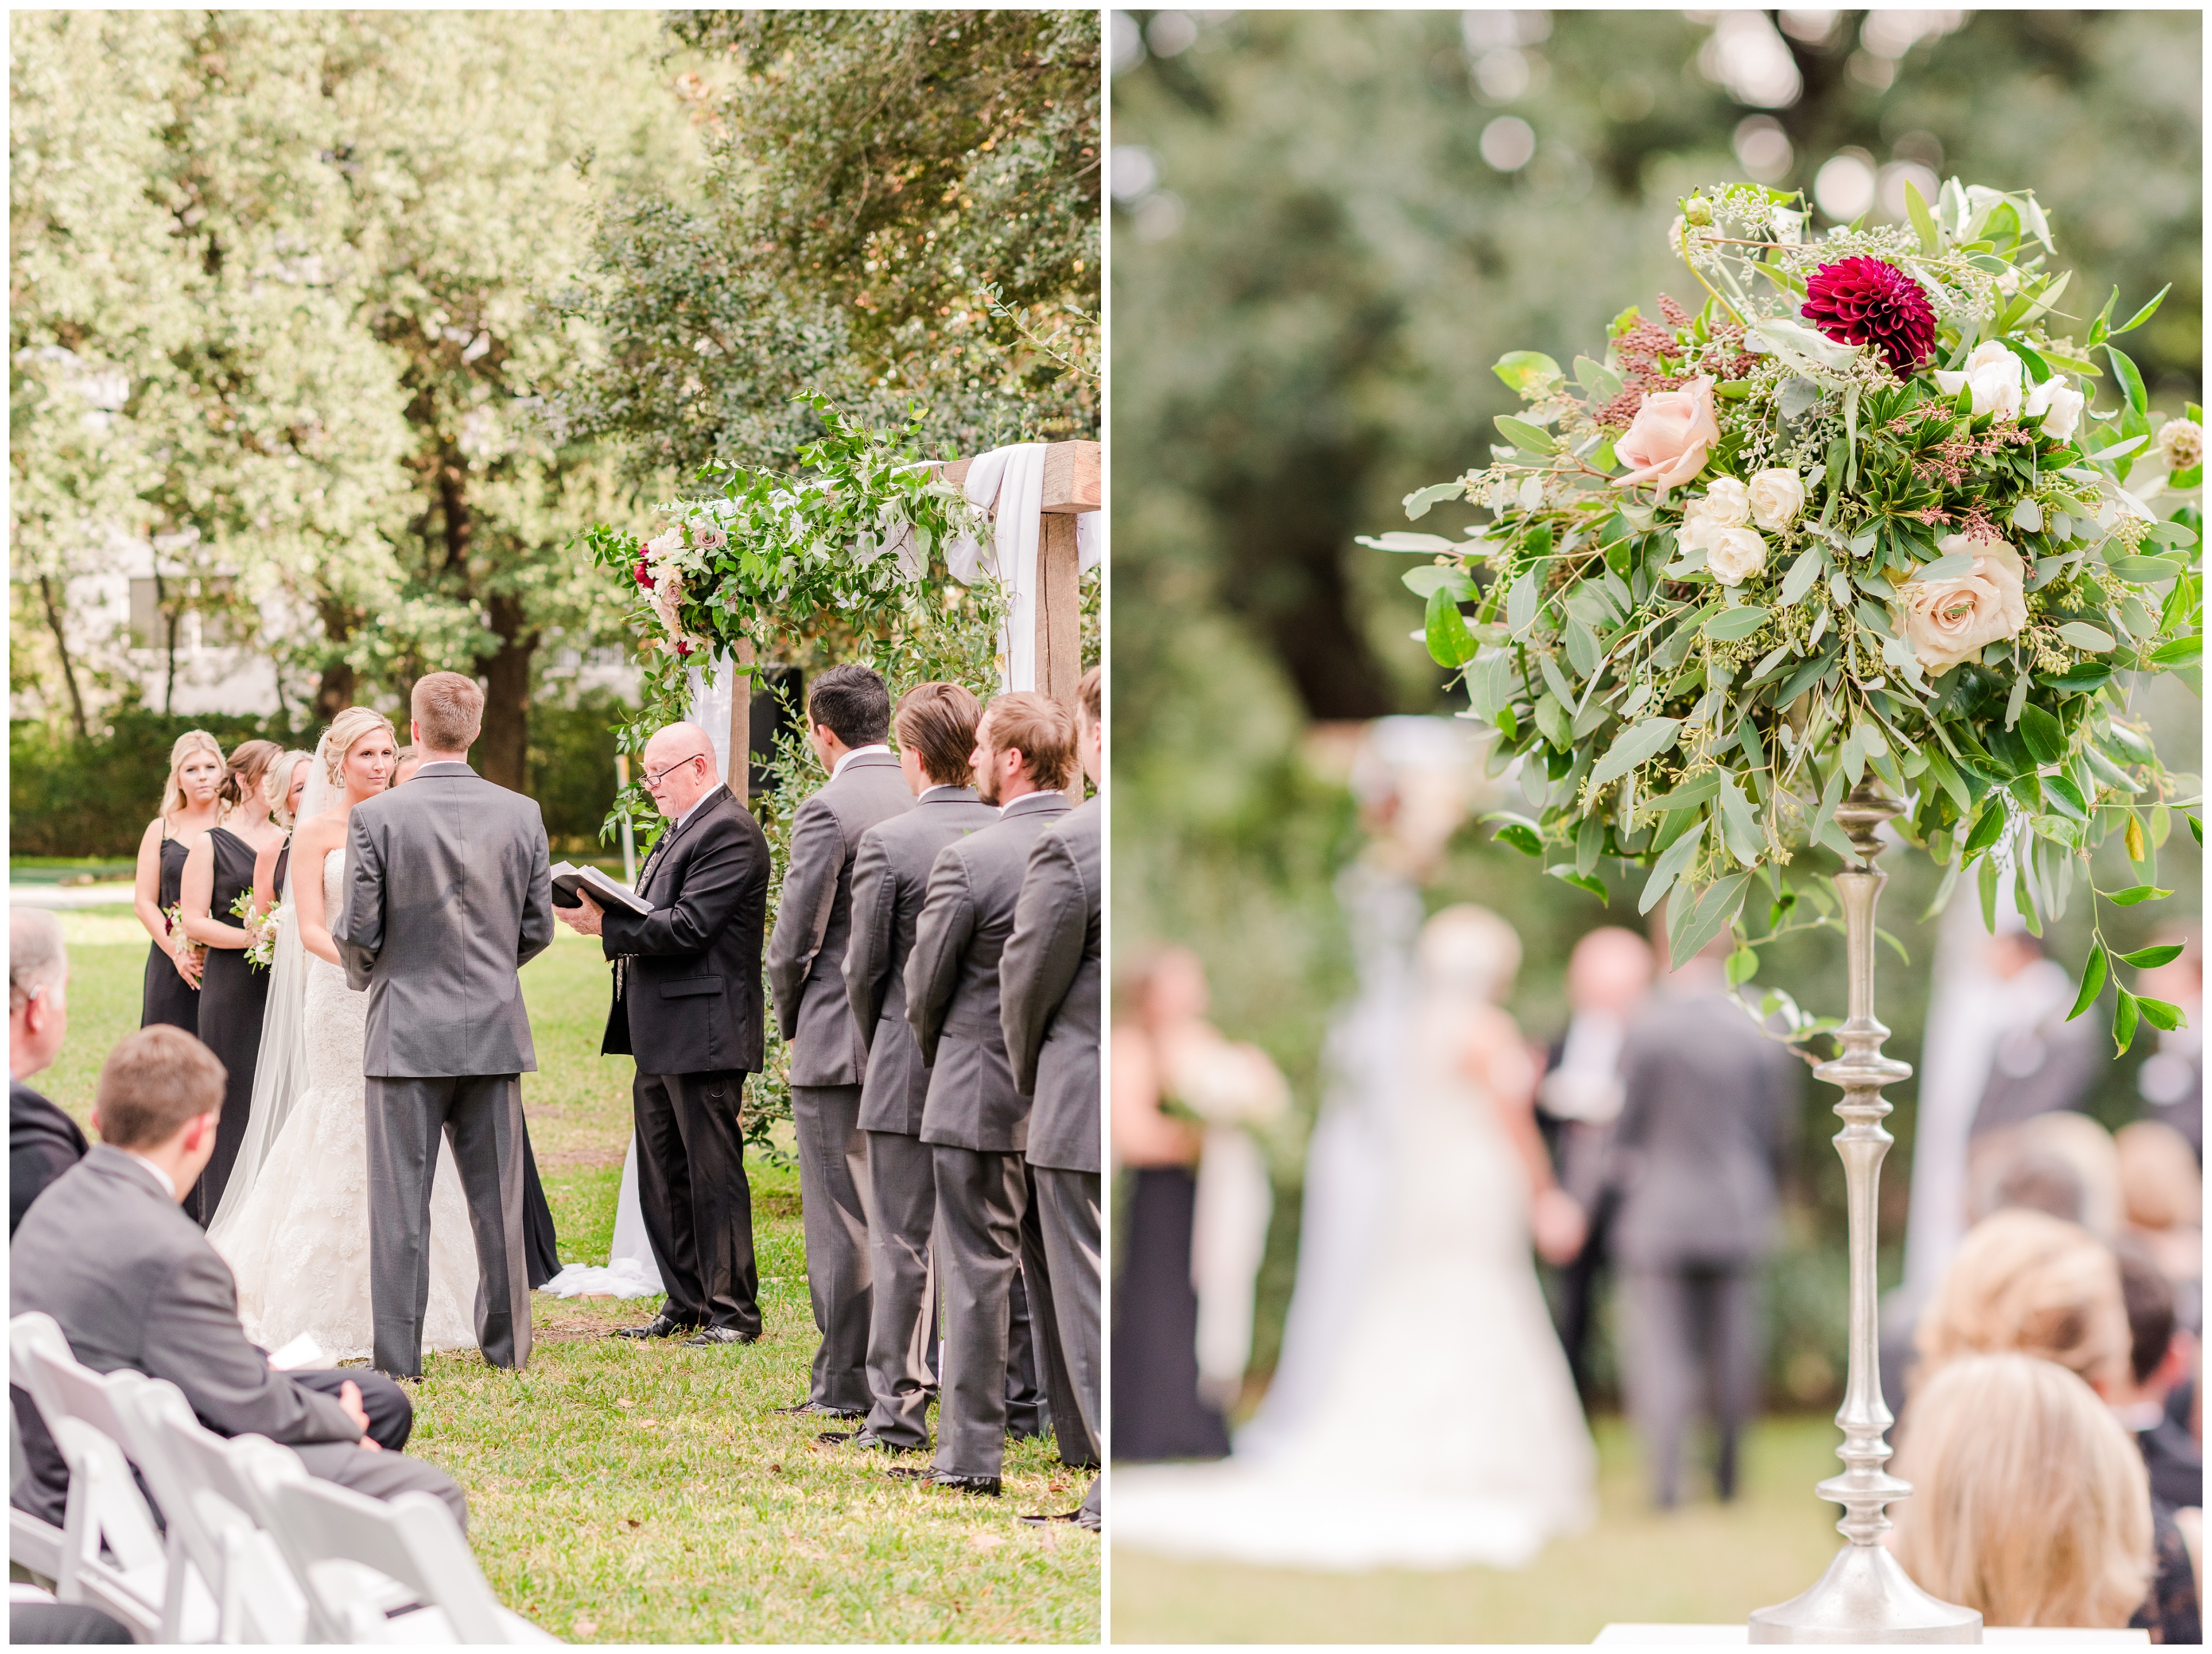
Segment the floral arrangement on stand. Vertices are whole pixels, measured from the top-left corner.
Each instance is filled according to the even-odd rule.
[[[279,925],[288,908],[281,900],[272,904],[265,913],[255,914],[253,891],[240,891],[229,910],[252,938],[243,955],[249,968],[264,970],[270,970]]]
[[[1361,544],[1433,559],[1404,578],[1425,599],[1427,648],[1466,684],[1473,718],[1497,731],[1492,774],[1518,759],[1534,815],[1507,814],[1497,836],[1598,896],[1607,859],[1646,867],[1640,911],[1669,896],[1668,952],[1680,961],[1731,932],[1730,985],[1750,979],[1761,941],[1838,919],[1831,896],[1786,873],[1804,844],[1856,855],[1835,815],[1848,791],[1871,779],[1905,805],[1896,830],[1946,869],[1937,905],[1971,873],[1991,926],[2004,868],[2029,929],[2063,913],[2076,880],[2119,906],[2158,898],[2154,859],[2179,813],[2201,843],[2195,782],[2160,762],[2136,702],[2147,676],[2174,672],[2201,696],[2203,410],[2154,417],[2138,368],[2115,341],[2151,318],[2163,293],[2116,327],[2117,289],[2078,342],[2060,326],[2071,273],[2052,269],[2051,229],[2033,196],[1952,182],[1931,205],[1908,185],[1909,225],[1843,225],[1809,239],[1802,197],[1737,183],[1686,197],[1671,237],[1706,296],[1695,311],[1670,300],[1616,317],[1602,359],[1512,352],[1495,369],[1526,405],[1498,421],[1492,463],[1407,497],[1409,517],[1463,499],[1492,514],[1462,540],[1401,531]],[[2178,949],[2112,952],[2096,929],[2074,1015],[2113,980],[2122,1049],[2139,1023],[2177,1026],[2179,1009],[2120,986],[2112,967],[2157,965]],[[2089,854],[2117,836],[2137,872],[2125,888],[2096,889]],[[1801,1041],[1835,1027],[1774,992],[1757,1008]]]

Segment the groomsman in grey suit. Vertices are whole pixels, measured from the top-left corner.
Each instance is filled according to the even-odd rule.
[[[682,1335],[691,1347],[755,1342],[762,1332],[748,1178],[744,1169],[741,1104],[745,1077],[763,1066],[764,1010],[760,980],[770,853],[757,822],[717,778],[711,740],[699,726],[682,721],[657,731],[642,752],[644,784],[667,822],[640,873],[636,893],[652,906],[643,915],[618,904],[603,909],[586,894],[557,915],[580,934],[598,937],[614,969],[614,991],[601,1052],[635,1057],[633,1097],[641,1218],[667,1295],[662,1310],[647,1323],[616,1329],[612,1336],[652,1341]]]
[[[553,934],[548,842],[538,804],[477,776],[466,758],[480,731],[484,695],[472,678],[442,671],[419,679],[411,693],[411,738],[423,761],[410,784],[356,805],[351,814],[345,909],[332,933],[353,989],[369,991],[365,1042],[374,1363],[381,1372],[417,1377],[429,1279],[428,1213],[441,1134],[450,1142],[469,1205],[480,1268],[477,1323],[481,1352],[492,1365],[523,1367],[531,1350],[530,1292],[525,1228],[525,1140],[519,1073],[537,1069],[518,969],[547,946]]]
[[[871,1407],[864,1426],[850,1435],[825,1433],[823,1442],[877,1450],[918,1450],[928,1447],[927,1408],[937,1384],[932,1360],[937,1330],[937,1293],[931,1246],[936,1206],[933,1151],[920,1140],[929,1073],[906,1016],[904,973],[935,858],[943,847],[996,823],[999,812],[979,800],[969,781],[979,706],[974,696],[957,684],[920,684],[902,696],[895,716],[902,770],[918,802],[911,812],[888,818],[862,835],[852,879],[852,932],[842,969],[851,1013],[869,1052],[859,1121],[868,1141],[872,1297],[867,1366]]]
[[[224,1066],[195,1037],[158,1024],[119,1041],[101,1068],[93,1116],[102,1140],[48,1187],[27,1213],[10,1244],[10,1315],[40,1312],[55,1319],[77,1361],[101,1374],[127,1369],[176,1384],[204,1427],[223,1437],[258,1434],[294,1449],[309,1475],[382,1500],[425,1492],[442,1500],[465,1527],[467,1505],[461,1490],[442,1469],[403,1455],[414,1414],[405,1391],[385,1375],[362,1368],[280,1374],[241,1329],[233,1273],[179,1203],[212,1155],[225,1090]],[[30,1394],[11,1389],[27,1471],[12,1501],[60,1525],[70,1503],[68,1468]]]
[[[866,1144],[859,1122],[868,1048],[849,1003],[842,973],[850,934],[851,876],[861,838],[872,827],[914,809],[915,799],[889,746],[890,698],[880,677],[863,666],[833,666],[814,679],[808,699],[809,740],[830,778],[793,817],[787,869],[768,949],[768,968],[779,1026],[791,1049],[790,1079],[800,1166],[804,1231],[811,1310],[822,1339],[813,1359],[809,1396],[782,1412],[863,1418],[871,1407],[866,1368],[871,1306]]]
[[[1620,1061],[1625,1098],[1612,1143],[1609,1181],[1620,1192],[1612,1245],[1622,1280],[1626,1401],[1650,1457],[1655,1502],[1664,1509],[1678,1502],[1683,1443],[1700,1390],[1711,1396],[1716,1432],[1715,1489],[1724,1501],[1735,1493],[1738,1440],[1754,1408],[1762,1353],[1757,1302],[1760,1265],[1771,1244],[1795,1086],[1796,1062],[1724,996],[1725,939],[1666,977],[1630,1027]],[[1700,1368],[1710,1365],[1711,1387],[1700,1383]]]
[[[1074,723],[1064,708],[1038,694],[1019,691],[993,700],[980,724],[971,761],[982,800],[1002,806],[998,823],[945,848],[935,859],[906,973],[907,1015],[930,1073],[921,1136],[932,1148],[938,1200],[934,1250],[946,1302],[946,1334],[936,1456],[930,1469],[892,1472],[961,1492],[999,1496],[1007,1417],[1006,1389],[1012,1293],[1029,1199],[1024,1159],[1032,1099],[1014,1081],[1001,1024],[1000,966],[1032,845],[1069,807],[1061,792],[1075,769]],[[1031,1293],[1039,1341],[1054,1337],[1039,1292]]]
[[[1000,960],[1001,1024],[1015,1085],[1035,1095],[1026,1152],[1038,1223],[1024,1227],[1025,1274],[1048,1280],[1052,1315],[1093,1461],[1098,1460],[1102,1395],[1101,1119],[1103,797],[1095,795],[1040,835],[1031,848],[1011,933]],[[1100,672],[1093,666],[1079,686],[1079,751],[1084,772],[1095,786],[1102,781],[1103,733]],[[1100,1527],[1099,1481],[1095,1479],[1079,1509],[1063,1517],[1025,1517],[1024,1521],[1071,1520],[1095,1531]]]

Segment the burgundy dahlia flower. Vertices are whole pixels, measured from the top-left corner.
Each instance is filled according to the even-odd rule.
[[[1826,337],[1841,344],[1875,345],[1900,379],[1907,376],[1930,352],[1935,344],[1936,318],[1924,292],[1911,277],[1894,265],[1872,257],[1855,256],[1818,269],[1808,281],[1808,297],[1801,313]]]
[[[634,569],[634,578],[639,586],[649,588],[654,584],[648,561],[641,556]]]

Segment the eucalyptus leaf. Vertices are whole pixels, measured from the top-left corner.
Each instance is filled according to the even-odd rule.
[[[1681,727],[1678,720],[1665,718],[1647,719],[1623,732],[1592,770],[1589,784],[1594,788],[1606,785],[1673,747]]]
[[[1667,892],[1690,862],[1704,836],[1708,822],[1700,818],[1691,829],[1666,849],[1656,860],[1638,900],[1638,914],[1649,914]]]

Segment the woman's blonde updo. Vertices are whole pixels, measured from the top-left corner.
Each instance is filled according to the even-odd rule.
[[[193,752],[204,751],[211,755],[220,767],[225,764],[224,756],[216,739],[205,730],[190,730],[179,736],[173,745],[159,813],[165,824],[186,803],[179,778],[182,764]]]
[[[294,824],[289,804],[293,779],[299,767],[314,763],[314,754],[303,751],[293,750],[283,752],[271,763],[263,779],[263,790],[270,818],[281,826],[289,828]]]
[[[1965,1355],[2014,1351],[2057,1362],[2095,1386],[2125,1377],[2130,1353],[2130,1335],[2117,1262],[2108,1248],[2082,1226],[2026,1208],[2007,1208],[1985,1218],[1968,1232],[1936,1295],[1923,1313],[1915,1340],[1920,1360],[1914,1392],[1942,1366]]]
[[[327,728],[320,747],[327,781],[334,786],[342,787],[343,767],[348,753],[364,736],[379,730],[392,737],[394,729],[388,717],[367,707],[353,706],[340,712]]]

